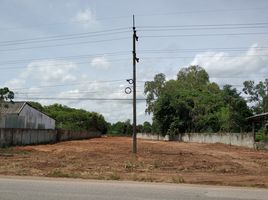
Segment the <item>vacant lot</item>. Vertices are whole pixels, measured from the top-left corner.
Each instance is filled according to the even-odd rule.
[[[138,153],[135,157],[131,152],[131,138],[117,137],[107,137],[88,140],[63,142],[57,144],[20,147],[9,148],[0,150],[0,175],[7,175],[47,176],[54,177],[65,177],[97,179],[151,181],[158,182],[189,183],[209,184],[243,186],[249,186],[268,187],[268,152],[261,151],[257,151],[250,149],[219,144],[205,144],[149,141],[138,140]]]

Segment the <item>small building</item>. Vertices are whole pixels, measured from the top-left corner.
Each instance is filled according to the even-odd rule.
[[[0,128],[15,128],[36,129],[55,129],[55,120],[44,113],[32,107],[29,103],[25,102],[5,102],[0,105]]]

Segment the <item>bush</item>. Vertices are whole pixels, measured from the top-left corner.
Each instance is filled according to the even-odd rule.
[[[259,130],[256,134],[256,140],[257,142],[261,141],[268,142],[267,130],[263,128]]]

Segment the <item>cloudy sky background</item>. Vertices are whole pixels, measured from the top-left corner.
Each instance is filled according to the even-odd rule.
[[[46,105],[58,102],[73,107],[102,113],[108,121],[115,122],[120,120],[124,121],[132,118],[132,102],[124,100],[105,100],[109,99],[128,99],[133,96],[124,93],[124,89],[130,85],[125,80],[132,77],[132,34],[131,30],[132,22],[132,14],[136,14],[136,23],[139,40],[137,44],[137,55],[140,59],[137,69],[137,98],[144,99],[143,88],[145,81],[152,80],[156,73],[165,73],[168,79],[175,78],[178,71],[182,68],[192,64],[204,67],[210,75],[210,79],[220,85],[229,84],[241,90],[243,81],[248,80],[260,81],[268,77],[268,0],[206,0],[202,1],[190,0],[154,0],[142,1],[120,0],[107,1],[101,0],[8,0],[0,0],[0,87],[6,86],[15,92],[16,100],[34,100]],[[146,106],[145,101],[141,100],[137,104],[138,124],[151,118],[143,112]],[[91,98],[99,98],[100,100],[88,100]],[[73,98],[78,100],[69,100]]]

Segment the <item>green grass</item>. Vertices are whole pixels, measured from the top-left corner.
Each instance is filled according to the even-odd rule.
[[[27,155],[31,153],[31,151],[23,150],[17,150],[12,147],[7,147],[3,148],[0,148],[0,156],[11,156],[9,157],[16,155]]]
[[[172,182],[175,183],[185,183],[185,181],[183,177],[181,176],[173,176],[172,178]]]
[[[109,180],[120,180],[120,176],[118,174],[114,173],[112,173],[111,175],[110,173]]]
[[[48,177],[52,177],[67,178],[78,178],[80,177],[76,174],[68,173],[66,173],[60,170],[55,170],[47,174]]]

